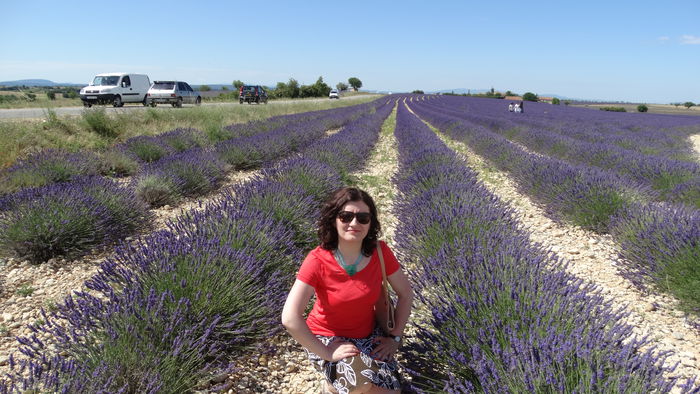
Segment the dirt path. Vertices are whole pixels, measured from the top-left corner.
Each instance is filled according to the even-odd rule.
[[[450,140],[440,135],[444,142],[461,155],[467,164],[478,173],[479,178],[490,191],[511,205],[516,211],[524,227],[530,231],[530,239],[543,245],[571,263],[566,268],[571,274],[597,285],[606,299],[614,301],[615,306],[626,306],[631,313],[625,322],[634,327],[634,332],[642,336],[649,335],[658,350],[667,350],[672,354],[667,361],[668,366],[679,362],[677,370],[671,375],[687,378],[700,375],[698,360],[700,356],[700,337],[695,329],[687,323],[685,314],[674,308],[678,301],[667,295],[642,293],[630,282],[619,274],[618,268],[621,264],[619,249],[610,236],[604,236],[572,226],[558,224],[546,217],[543,210],[526,197],[518,192],[515,185],[506,174],[491,167],[480,157],[472,152],[462,143]]]
[[[697,158],[699,162],[700,160],[700,134],[698,134],[690,137],[690,139],[693,145],[693,147],[697,155]]]

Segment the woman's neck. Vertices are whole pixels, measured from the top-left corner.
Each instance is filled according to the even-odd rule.
[[[338,242],[338,249],[343,256],[359,256],[362,250],[362,243],[360,242],[357,243],[353,242]]]

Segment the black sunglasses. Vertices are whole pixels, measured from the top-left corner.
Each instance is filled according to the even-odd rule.
[[[349,223],[353,221],[353,219],[357,218],[357,221],[361,224],[368,224],[371,219],[371,213],[367,212],[361,212],[357,213],[348,211],[340,211],[337,216],[342,223]]]

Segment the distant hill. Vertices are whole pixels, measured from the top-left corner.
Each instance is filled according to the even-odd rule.
[[[57,83],[49,80],[41,79],[26,79],[24,80],[4,81],[0,81],[0,86],[5,86],[10,87],[19,86],[42,87],[65,86],[84,86],[84,84],[66,83]]]

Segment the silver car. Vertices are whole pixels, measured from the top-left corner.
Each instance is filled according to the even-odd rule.
[[[158,103],[170,104],[174,107],[182,107],[183,104],[190,104],[201,105],[201,96],[199,92],[193,89],[190,85],[185,82],[177,81],[154,81],[147,93],[146,100],[148,104],[153,107],[157,106]]]

